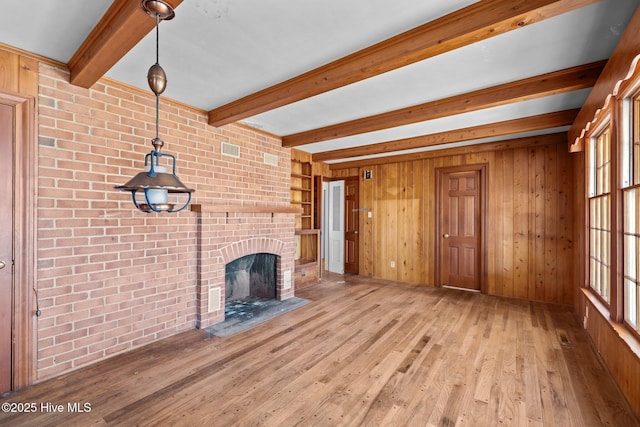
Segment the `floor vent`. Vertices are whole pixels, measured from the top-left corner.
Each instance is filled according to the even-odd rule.
[[[571,343],[568,336],[566,331],[560,329],[556,331],[561,344],[567,346],[571,344]]]
[[[223,155],[232,156],[230,157],[239,158],[240,156],[240,147],[237,145],[232,144],[228,142],[222,142],[221,145],[221,151]]]

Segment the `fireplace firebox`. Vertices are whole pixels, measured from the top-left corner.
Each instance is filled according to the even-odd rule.
[[[244,256],[226,264],[225,269],[225,304],[249,297],[255,297],[265,299],[276,299],[276,293],[277,273],[276,266],[277,256],[273,254],[263,253],[259,253]]]

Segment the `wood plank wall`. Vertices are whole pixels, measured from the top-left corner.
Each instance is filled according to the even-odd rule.
[[[0,48],[0,88],[18,94],[36,97],[38,96],[38,61],[34,58],[11,51]]]
[[[574,222],[575,247],[574,254],[574,291],[576,299],[575,310],[578,319],[583,322],[586,316],[586,329],[594,347],[609,372],[613,377],[635,413],[640,417],[640,347],[637,342],[623,326],[611,322],[608,311],[603,305],[594,299],[589,298],[582,288],[587,286],[587,230],[586,181],[585,152],[583,151],[572,155],[574,162],[574,193],[573,198],[575,215]]]
[[[435,180],[437,168],[460,165],[484,163],[488,165],[488,208],[487,289],[490,294],[573,305],[575,301],[573,254],[573,163],[564,140],[550,144],[538,141],[531,145],[488,151],[472,151],[467,148],[449,150],[437,154],[423,155],[417,159],[381,164],[374,162],[369,165],[361,163],[341,169],[339,165],[332,165],[333,177],[360,176],[360,208],[372,209],[372,219],[363,211],[360,218],[360,274],[433,286],[435,279]],[[363,174],[366,169],[372,170],[372,180],[363,180]],[[396,263],[395,269],[390,266],[392,260]]]
[[[584,292],[580,291],[580,299],[577,311],[582,314],[581,319],[588,312],[588,318],[586,322],[586,329],[593,345],[602,361],[624,395],[635,414],[640,417],[640,361],[638,357],[640,347],[634,337],[621,324],[613,324],[603,313],[602,304],[596,300],[588,297]]]

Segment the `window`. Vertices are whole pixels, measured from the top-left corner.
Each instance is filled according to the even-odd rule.
[[[594,136],[590,139],[588,160],[589,164],[589,285],[606,303],[610,302],[610,239],[611,235],[610,218],[610,154],[611,128],[608,121],[603,128]]]
[[[623,243],[622,253],[623,261],[623,307],[624,320],[635,332],[640,332],[640,93],[637,93],[624,101],[623,112],[622,137],[623,144],[621,157],[622,177],[622,221]]]
[[[636,67],[634,74],[620,84],[606,106],[598,112],[585,139],[586,144],[587,202],[586,207],[588,219],[586,225],[588,242],[586,249],[587,285],[608,307],[612,322],[623,324],[640,341],[640,67]]]
[[[627,323],[634,329],[640,332],[640,218],[640,187],[625,189],[623,202],[624,206],[624,218],[623,222],[624,244],[623,248],[624,270],[623,278],[624,318]]]

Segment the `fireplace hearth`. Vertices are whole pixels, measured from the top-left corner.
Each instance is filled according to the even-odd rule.
[[[222,322],[204,329],[212,336],[228,336],[243,331],[275,317],[307,304],[308,300],[296,297],[293,297],[283,301],[253,296],[233,300],[225,304],[225,320]]]

